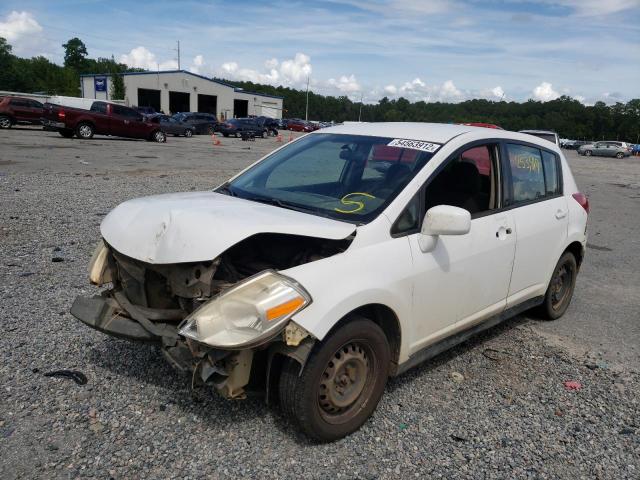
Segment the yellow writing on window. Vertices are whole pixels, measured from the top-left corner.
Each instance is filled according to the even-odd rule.
[[[358,200],[351,198],[357,196],[375,199],[376,197],[370,194],[361,192],[354,192],[346,195],[340,200],[342,204],[350,208],[349,210],[346,210],[338,208],[333,209],[337,212],[347,214],[352,214],[360,211],[364,209],[365,205],[364,201],[362,199]]]
[[[515,164],[516,168],[524,170],[528,170],[530,172],[539,172],[542,170],[541,161],[539,157],[528,154],[519,154],[515,156]]]

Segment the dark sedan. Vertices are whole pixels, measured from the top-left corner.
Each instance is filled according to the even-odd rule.
[[[187,124],[193,128],[193,133],[198,134],[208,134],[210,135],[217,131],[218,123],[216,116],[208,113],[188,112],[181,112],[173,115],[172,118],[180,122]]]
[[[232,135],[237,137],[247,133],[255,136],[264,138],[267,132],[266,128],[260,125],[252,118],[243,118],[239,119],[229,119],[219,125],[218,130],[225,137]]]
[[[187,123],[180,121],[173,117],[170,117],[166,115],[158,114],[149,118],[157,119],[162,129],[166,134],[170,134],[175,136],[179,136],[192,137],[195,131],[195,127]]]

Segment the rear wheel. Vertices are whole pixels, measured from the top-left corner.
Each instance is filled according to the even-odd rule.
[[[287,358],[280,375],[279,394],[282,410],[287,417],[295,420],[305,433],[315,440],[326,442],[336,440],[357,430],[373,413],[383,393],[388,376],[391,357],[390,350],[385,334],[377,324],[362,317],[358,317],[339,329],[317,346],[301,372],[299,362]]]
[[[575,287],[577,275],[577,264],[575,256],[569,252],[565,252],[556,265],[542,304],[539,308],[539,312],[545,319],[554,320],[562,316],[565,312],[570,304]]]
[[[592,151],[590,150],[586,150],[584,153],[585,156],[590,156],[592,155]]]
[[[621,159],[625,156],[624,155],[622,152],[619,152],[615,154],[616,158]]]
[[[76,128],[75,132],[78,138],[85,139],[91,139],[94,135],[94,126],[88,123],[80,123]]]
[[[186,129],[184,135],[184,136],[189,138],[193,136],[193,131],[190,129]]]
[[[11,127],[13,123],[10,117],[1,114],[0,119],[0,128],[6,129],[11,128]]]
[[[74,134],[74,131],[70,129],[61,129],[63,130],[58,130],[58,133],[65,138],[72,138]]]

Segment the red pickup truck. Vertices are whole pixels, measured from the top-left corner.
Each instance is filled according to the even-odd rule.
[[[125,106],[95,100],[89,110],[67,107],[48,103],[44,105],[42,123],[46,129],[57,130],[63,137],[70,138],[75,135],[81,139],[90,139],[96,134],[133,138],[145,139],[158,142],[166,142],[166,136],[157,119],[147,119],[135,110]]]

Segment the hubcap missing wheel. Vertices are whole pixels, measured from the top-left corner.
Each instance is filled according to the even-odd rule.
[[[331,415],[339,415],[354,404],[363,392],[369,375],[369,360],[364,349],[356,343],[349,343],[336,352],[323,372],[319,394],[319,403],[324,412]]]

